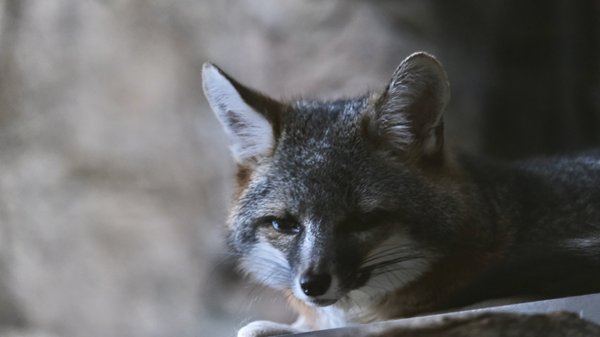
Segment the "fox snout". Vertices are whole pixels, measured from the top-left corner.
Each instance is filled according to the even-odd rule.
[[[326,272],[317,273],[309,270],[302,273],[298,276],[296,281],[297,285],[293,290],[296,297],[309,304],[319,306],[325,306],[330,305],[338,301],[341,296],[336,277],[330,273]]]
[[[298,290],[295,291],[295,296],[302,300],[306,303],[317,306],[327,306],[335,303],[344,297],[350,292],[366,284],[370,276],[369,272],[355,272],[342,278],[334,273],[325,271],[317,272],[309,269],[300,274],[296,281]]]
[[[336,302],[346,294],[349,289],[341,282],[342,278],[336,265],[340,265],[334,259],[330,259],[328,265],[320,264],[311,265],[310,262],[306,268],[300,267],[292,287],[293,294],[301,300],[309,304],[319,306],[324,306],[332,304]],[[345,279],[351,278],[353,274],[347,273]]]
[[[327,292],[331,285],[332,278],[329,273],[316,273],[309,271],[307,271],[300,276],[299,280],[299,284],[301,289],[306,296],[313,297],[317,297],[323,295]]]
[[[308,245],[305,241],[304,246],[305,252],[312,252],[302,256],[298,265],[296,275],[291,288],[295,296],[306,303],[319,306],[324,306],[332,304],[339,300],[343,296],[345,292],[340,283],[339,268],[339,264],[333,254],[328,254],[322,247],[309,249]]]

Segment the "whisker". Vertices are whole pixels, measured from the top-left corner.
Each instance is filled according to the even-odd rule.
[[[407,246],[395,246],[397,247],[392,247],[382,250],[381,250],[374,254],[369,255],[363,262],[364,263],[370,262],[390,255],[401,254],[405,254],[414,250]]]
[[[386,264],[372,270],[372,275],[382,275],[380,274],[395,272],[395,271],[410,270],[414,269],[414,266],[404,266],[400,264]],[[419,259],[414,259],[412,260],[407,260],[403,262],[415,262],[421,260]]]
[[[370,270],[372,270],[388,265],[415,260],[422,259],[426,256],[422,255],[419,255],[413,254],[415,255],[405,255],[397,257],[393,257],[376,263],[368,264],[362,266],[361,269]]]
[[[391,258],[413,256],[413,257],[421,255],[413,250],[415,249],[408,250],[402,249],[395,249],[391,250],[388,250],[384,253],[380,253],[376,255],[373,255],[362,261],[362,265],[366,265],[379,262],[382,260],[387,260]]]

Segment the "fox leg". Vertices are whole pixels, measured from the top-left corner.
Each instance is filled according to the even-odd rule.
[[[262,337],[282,335],[303,332],[307,330],[299,328],[294,325],[283,324],[270,321],[255,321],[248,324],[241,328],[238,332],[237,337]]]
[[[282,335],[305,332],[311,330],[306,323],[305,319],[300,315],[297,320],[291,325],[273,322],[271,321],[255,321],[248,324],[241,328],[238,332],[237,337],[264,337]]]

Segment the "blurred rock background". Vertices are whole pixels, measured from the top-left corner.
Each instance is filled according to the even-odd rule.
[[[267,290],[240,280],[224,248],[221,231],[232,186],[233,171],[224,136],[201,92],[201,64],[212,60],[243,82],[277,97],[303,95],[326,97],[354,94],[383,87],[397,64],[412,51],[426,50],[436,54],[448,69],[454,97],[447,115],[449,141],[469,151],[507,159],[586,148],[600,144],[600,6],[598,1],[437,0],[410,1],[306,0],[0,0],[0,336],[232,336],[237,328],[254,317],[292,321],[283,301]]]

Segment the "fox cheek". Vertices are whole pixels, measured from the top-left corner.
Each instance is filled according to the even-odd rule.
[[[249,251],[240,260],[242,270],[252,277],[258,282],[271,287],[279,289],[285,289],[289,288],[292,277],[291,267],[285,254],[266,241],[259,241],[251,247]]]

